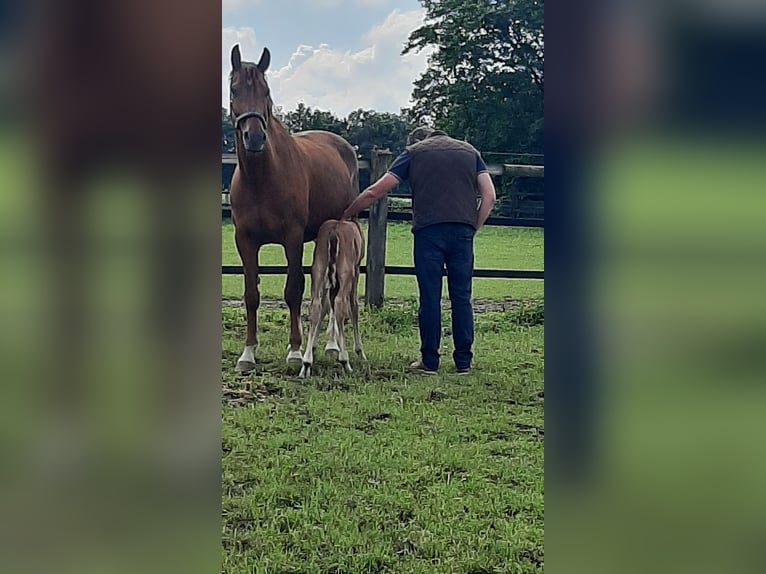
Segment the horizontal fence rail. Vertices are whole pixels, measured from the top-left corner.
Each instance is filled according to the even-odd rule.
[[[525,227],[544,228],[544,220],[519,218],[495,217],[489,217],[486,222],[486,225],[495,226],[518,227]],[[389,211],[387,214],[387,221],[412,221],[412,213],[407,212]],[[369,218],[369,211],[366,210],[359,213],[359,219],[365,219]]]
[[[476,269],[472,272],[474,278],[522,279],[533,279],[537,280],[544,279],[544,271],[540,270],[506,270],[484,269]],[[415,268],[402,266],[385,266],[385,275],[415,276]],[[287,273],[287,266],[259,266],[259,275],[283,275]],[[226,265],[222,267],[222,275],[243,275],[243,266]],[[311,266],[303,266],[303,270],[304,274],[310,274]],[[360,265],[360,272],[365,275],[367,271],[366,265]],[[446,270],[443,270],[443,276],[446,276]]]
[[[487,164],[487,170],[492,175],[508,175],[514,177],[544,177],[544,166],[532,165],[525,165],[502,163],[504,164]],[[236,165],[237,161],[236,154],[230,153],[224,153],[222,156],[222,164],[227,165]],[[358,166],[359,170],[371,170],[371,162],[367,160],[358,160]]]
[[[544,220],[535,219],[498,217],[489,217],[485,224],[491,226],[514,227],[539,228],[544,228]],[[387,214],[387,221],[412,221],[412,214],[408,212],[389,211]],[[222,219],[231,219],[231,208],[225,205],[222,209]],[[365,210],[359,213],[359,219],[369,219],[369,211]]]

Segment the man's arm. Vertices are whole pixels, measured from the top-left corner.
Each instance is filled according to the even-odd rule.
[[[486,172],[478,174],[478,185],[480,197],[480,204],[478,209],[477,220],[478,228],[482,227],[486,221],[495,204],[496,198],[496,191],[490,175]]]
[[[390,173],[385,173],[380,179],[365,190],[347,207],[342,216],[342,219],[349,219],[355,217],[358,213],[367,208],[387,194],[390,190],[399,185],[399,181],[395,176]]]

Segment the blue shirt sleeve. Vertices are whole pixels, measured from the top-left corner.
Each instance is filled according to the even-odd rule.
[[[477,174],[483,173],[484,172],[488,172],[488,168],[487,168],[485,163],[480,155],[477,152]]]
[[[388,172],[395,176],[401,183],[407,180],[409,176],[409,170],[411,155],[406,151],[399,155],[388,170]]]

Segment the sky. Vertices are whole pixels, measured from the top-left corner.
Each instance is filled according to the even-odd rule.
[[[267,77],[275,104],[286,111],[294,110],[300,101],[311,107],[333,112],[341,118],[357,108],[372,109],[381,112],[399,112],[400,108],[409,106],[413,82],[425,69],[429,51],[400,56],[408,35],[423,23],[424,10],[418,0],[223,0],[222,33],[222,106],[228,109],[228,75],[231,69],[230,52],[234,44],[240,43],[243,60],[257,62],[264,47],[268,47],[272,57]]]

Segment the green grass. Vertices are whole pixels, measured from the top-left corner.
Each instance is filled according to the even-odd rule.
[[[544,232],[540,229],[485,227],[477,235],[475,242],[475,268],[482,269],[543,270]],[[529,280],[476,279],[474,283],[474,297],[478,299],[517,299],[538,298],[543,296],[544,281]],[[412,266],[412,236],[409,223],[389,223],[387,230],[387,244],[386,261],[388,265]],[[386,297],[397,299],[412,297],[418,292],[415,277],[399,276],[388,276],[385,282]],[[234,227],[230,224],[224,224],[222,231],[222,260],[224,265],[240,265],[241,261],[234,245]],[[260,288],[262,297],[281,299],[285,280],[284,276],[262,276]],[[222,281],[222,294],[224,298],[241,298],[243,293],[243,278],[239,276],[223,276]],[[260,265],[285,265],[283,249],[275,244],[262,247],[260,259]],[[304,265],[311,265],[314,242],[306,244],[304,251]],[[360,283],[360,296],[364,291],[364,279]],[[310,288],[310,280],[307,276],[306,294]],[[366,238],[366,221],[363,226]],[[444,290],[446,297],[446,280]]]
[[[362,336],[368,358],[366,365],[352,356],[353,373],[347,376],[321,353],[325,341],[321,337],[314,377],[303,381],[291,376],[285,363],[288,316],[282,309],[261,309],[258,369],[246,378],[235,375],[234,367],[243,342],[245,322],[242,308],[223,308],[223,571],[227,573],[353,573],[376,572],[429,573],[541,572],[543,567],[543,312],[541,302],[530,302],[510,311],[476,315],[475,373],[463,378],[450,373],[450,337],[444,339],[442,370],[435,378],[408,374],[406,366],[418,353],[415,303],[362,311]]]

